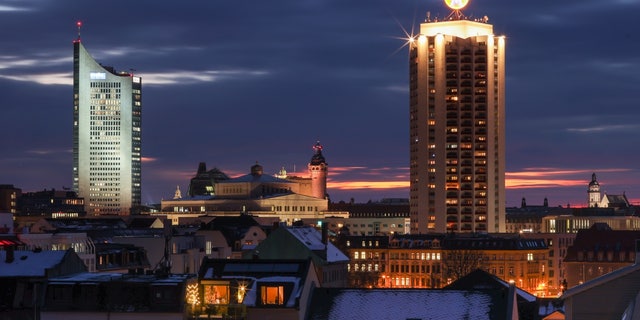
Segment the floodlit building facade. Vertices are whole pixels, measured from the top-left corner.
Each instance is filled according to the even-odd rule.
[[[100,65],[88,52],[78,38],[74,43],[73,156],[73,187],[80,197],[84,198],[87,215],[129,215],[132,209],[141,204],[141,87],[142,79],[128,72],[116,72],[114,68]]]
[[[420,34],[410,39],[410,193],[411,233],[444,232],[505,232],[505,185],[505,38],[494,35],[493,27],[486,17],[480,20],[468,20],[457,9],[449,18],[439,21],[428,18],[420,27]]]

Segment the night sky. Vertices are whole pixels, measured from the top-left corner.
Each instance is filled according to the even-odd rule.
[[[282,167],[307,177],[306,166],[313,154],[312,146],[320,140],[329,166],[329,192],[332,201],[349,200],[364,202],[389,197],[408,197],[408,50],[402,37],[417,31],[429,10],[432,18],[448,16],[449,11],[441,0],[295,0],[257,1],[235,0],[137,1],[0,0],[0,184],[12,184],[26,191],[72,187],[72,42],[77,36],[76,21],[82,20],[82,43],[98,62],[143,77],[143,203],[153,203],[172,197],[177,185],[186,193],[189,179],[194,176],[199,162],[206,162],[208,169],[216,167],[233,177],[246,174],[257,160],[268,174],[275,174]],[[637,143],[640,139],[640,43],[639,0],[554,0],[522,1],[473,0],[463,13],[472,18],[488,16],[496,34],[507,36],[507,129],[507,206],[519,206],[523,196],[529,205],[541,205],[546,196],[550,205],[586,205],[588,184],[594,171],[604,191],[614,195],[625,192],[632,202],[640,201],[640,175]]]

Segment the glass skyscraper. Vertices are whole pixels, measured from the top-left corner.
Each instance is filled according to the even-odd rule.
[[[84,197],[87,215],[128,215],[141,204],[141,115],[142,109],[141,90],[142,80],[129,72],[116,72],[114,68],[101,65],[95,61],[85,48],[79,38],[74,42],[73,103],[73,186],[79,197]]]

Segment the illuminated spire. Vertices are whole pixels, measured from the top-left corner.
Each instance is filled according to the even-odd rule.
[[[178,185],[174,194],[174,198],[172,199],[180,199],[182,198],[181,193],[181,189],[180,191],[179,185]]]

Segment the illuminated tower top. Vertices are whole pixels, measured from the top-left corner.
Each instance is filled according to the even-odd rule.
[[[459,19],[464,18],[464,16],[461,11],[464,7],[468,4],[469,0],[445,0],[445,4],[454,11],[448,16],[448,20],[454,18]]]
[[[322,153],[323,148],[319,141],[313,146],[314,153],[308,165],[308,168],[312,182],[311,188],[312,190],[312,196],[318,198],[325,198],[327,195],[326,190],[328,167],[325,158]]]
[[[444,19],[432,18],[428,12],[425,24],[421,25],[421,33],[417,40],[424,41],[424,37],[428,37],[435,36],[439,34],[445,35],[449,35],[465,39],[476,36],[493,36],[493,26],[487,23],[489,19],[486,15],[482,18],[478,19],[469,19],[460,11],[468,4],[469,0],[445,0],[445,4],[453,11]],[[410,43],[416,39],[412,37]]]
[[[326,160],[322,154],[322,150],[323,148],[319,141],[313,146],[314,151],[314,155],[312,156],[311,163],[313,165],[319,165],[323,163],[326,164]]]
[[[588,207],[597,207],[601,199],[600,188],[599,182],[597,180],[596,175],[594,172],[592,175],[592,179],[588,186]]]

